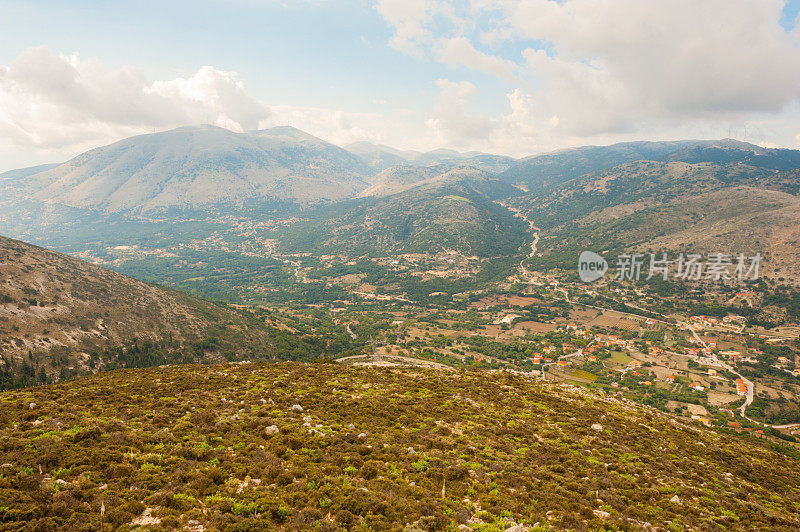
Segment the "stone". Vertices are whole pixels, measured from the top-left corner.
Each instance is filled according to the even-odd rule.
[[[596,432],[603,432],[603,427],[601,424],[597,423],[591,425],[591,429]]]
[[[304,411],[303,407],[302,406],[298,404],[294,404],[293,406],[292,404],[291,411],[293,412],[300,413]]]
[[[279,428],[275,425],[270,425],[264,429],[264,433],[271,436],[280,433]]]

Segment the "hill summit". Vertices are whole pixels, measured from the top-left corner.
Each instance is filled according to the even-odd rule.
[[[101,518],[110,527],[147,525],[195,530],[402,530],[493,530],[570,529],[680,530],[723,529],[798,530],[797,509],[800,477],[792,450],[771,448],[755,439],[750,443],[601,393],[552,384],[509,373],[355,368],[334,364],[253,364],[214,366],[180,366],[109,372],[71,382],[5,393],[0,411],[3,506],[0,511],[3,528],[98,529]]]
[[[110,368],[188,361],[237,359],[242,356],[263,357],[272,353],[273,342],[264,324],[229,307],[136,280],[78,259],[0,236],[0,388],[27,385]]]
[[[214,126],[181,127],[164,132],[133,137],[84,153],[65,163],[51,168],[35,168],[23,179],[17,174],[10,191],[24,198],[80,208],[134,214],[215,207],[220,208],[264,201],[314,202],[348,198],[367,186],[364,178],[372,172],[361,159],[345,150],[291,127],[279,127],[266,130],[238,133]]]

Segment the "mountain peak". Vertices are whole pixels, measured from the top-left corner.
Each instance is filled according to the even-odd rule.
[[[61,165],[8,181],[16,188],[8,193],[78,208],[140,215],[177,209],[232,208],[246,203],[275,201],[309,203],[342,199],[353,196],[368,185],[363,179],[371,172],[361,159],[347,151],[290,126],[283,126],[255,132],[239,133],[211,125],[184,127],[162,132],[137,136],[86,152]]]
[[[327,143],[325,141],[311,134],[290,125],[283,125],[266,129],[253,131],[249,133],[258,137],[270,137],[288,139],[296,141],[323,143]]]

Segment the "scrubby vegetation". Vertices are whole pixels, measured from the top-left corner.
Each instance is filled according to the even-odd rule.
[[[467,255],[485,257],[502,257],[516,254],[529,237],[525,225],[505,208],[494,203],[488,197],[469,186],[459,185],[444,185],[412,190],[386,198],[371,198],[344,205],[336,205],[313,213],[311,221],[289,227],[278,236],[285,251],[308,251],[328,253],[346,253],[356,255],[382,255],[388,253],[434,253],[444,250],[455,250]]]
[[[648,523],[673,530],[734,528],[796,530],[800,525],[800,472],[793,451],[719,433],[595,392],[551,384],[508,373],[349,368],[337,364],[254,363],[213,366],[188,365],[109,372],[64,383],[0,394],[0,530],[127,530],[148,522],[151,529],[174,528],[236,530],[399,530],[410,524],[424,530],[451,530],[462,523],[476,530],[501,530],[514,523],[558,529],[640,529]]]

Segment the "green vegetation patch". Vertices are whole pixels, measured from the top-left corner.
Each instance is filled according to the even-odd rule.
[[[557,529],[632,529],[639,523],[680,523],[685,529],[738,528],[797,530],[800,493],[785,487],[800,485],[800,472],[786,448],[720,433],[620,401],[600,392],[561,386],[510,373],[482,371],[440,372],[417,369],[354,368],[331,363],[247,363],[222,365],[181,365],[136,370],[122,369],[63,383],[0,393],[0,530],[112,530],[148,521],[155,530],[202,526],[209,530],[401,530],[409,524],[423,530],[451,530],[470,521],[476,529],[503,530],[512,524],[544,524]]]

